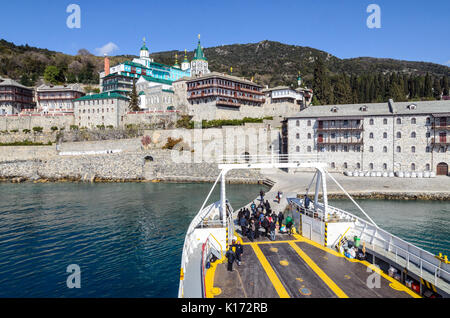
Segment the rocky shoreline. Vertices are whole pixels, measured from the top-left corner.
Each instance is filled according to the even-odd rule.
[[[23,177],[0,177],[0,182],[9,183],[65,183],[72,182],[76,183],[80,182],[101,183],[160,183],[213,183],[216,178],[206,177],[166,176],[158,179],[146,180],[142,178],[129,179],[117,178],[107,178],[95,177],[89,180],[86,180],[80,177],[43,178],[34,179]],[[364,200],[409,200],[432,201],[450,201],[450,193],[442,192],[437,193],[433,192],[426,192],[418,193],[405,191],[403,192],[383,192],[373,191],[371,192],[354,192],[349,194],[355,199]],[[263,178],[229,178],[227,184],[264,184]],[[347,196],[343,193],[328,193],[328,199],[347,199]],[[300,193],[298,196],[303,197]]]

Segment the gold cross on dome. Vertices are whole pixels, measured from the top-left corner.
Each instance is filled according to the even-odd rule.
[[[198,34],[198,38],[200,41],[200,34]]]

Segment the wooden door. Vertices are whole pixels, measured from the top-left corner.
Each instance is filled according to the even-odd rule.
[[[442,162],[437,165],[437,167],[436,174],[439,175],[448,175],[448,164],[443,162]]]

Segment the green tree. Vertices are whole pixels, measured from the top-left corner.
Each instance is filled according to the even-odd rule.
[[[448,96],[449,96],[449,84],[448,77],[444,75],[442,79],[442,83],[443,95]]]
[[[139,97],[137,93],[136,86],[136,82],[137,81],[133,80],[133,84],[131,94],[130,92],[130,96],[129,109],[132,111],[138,111],[140,110],[139,105]]]
[[[439,100],[441,97],[442,90],[440,80],[437,78],[435,78],[433,84],[433,95],[435,99]]]
[[[64,79],[62,77],[62,73],[58,68],[58,67],[51,65],[50,65],[46,67],[44,73],[44,79],[45,81],[55,85],[59,83],[65,82],[64,81]]]
[[[314,71],[313,88],[314,94],[319,104],[329,104],[333,103],[333,97],[331,89],[330,80],[328,76],[327,70],[321,58],[317,58],[315,62]]]
[[[431,97],[432,95],[432,82],[431,77],[427,71],[426,77],[425,75],[424,89],[423,93],[423,97]]]

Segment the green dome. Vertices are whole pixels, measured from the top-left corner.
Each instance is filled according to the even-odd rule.
[[[199,39],[198,44],[198,45],[195,51],[194,60],[204,60],[206,61],[207,59],[204,54],[203,49],[201,46],[200,41]]]
[[[140,51],[141,50],[142,51],[143,50],[148,51],[148,49],[145,44],[141,47]]]

